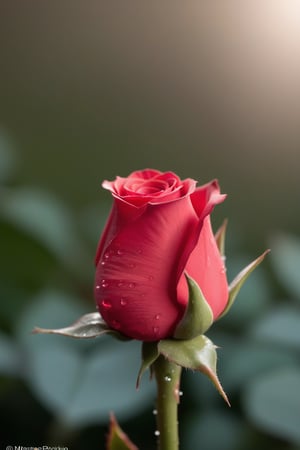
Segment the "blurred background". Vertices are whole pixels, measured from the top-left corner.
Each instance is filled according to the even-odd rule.
[[[255,449],[300,450],[300,192],[298,188],[300,157],[300,0],[155,2],[79,1],[43,2],[1,2],[0,27],[0,246],[1,250],[0,291],[0,385],[1,445],[41,446],[46,445],[68,446],[71,450],[104,449],[109,413],[113,410],[123,428],[142,450],[155,450],[154,385],[145,377],[137,393],[134,386],[139,364],[139,345],[135,342],[123,344],[104,338],[92,342],[70,341],[66,338],[50,336],[31,336],[30,331],[36,325],[53,328],[67,325],[80,315],[95,310],[93,298],[94,255],[98,239],[110,208],[111,198],[101,187],[101,182],[146,167],[174,171],[182,178],[193,177],[203,184],[216,176],[228,198],[214,213],[213,222],[216,229],[225,217],[229,218],[227,257],[229,281],[246,264],[268,247],[272,247],[272,253],[246,284],[229,316],[215,324],[209,335],[219,347],[219,376],[232,404],[230,410],[201,374],[184,373],[180,410],[181,446],[183,450],[246,450]]]

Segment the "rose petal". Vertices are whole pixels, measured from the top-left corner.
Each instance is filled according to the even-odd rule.
[[[113,240],[104,248],[104,259],[99,261],[96,273],[96,285],[95,294],[100,311],[104,319],[109,325],[134,338],[144,340],[158,340],[171,335],[178,321],[183,314],[185,308],[177,302],[176,283],[178,268],[182,256],[186,253],[185,249],[189,241],[189,237],[198,226],[198,220],[188,196],[177,201],[155,206],[149,205],[142,216],[122,227]]]
[[[189,276],[193,278],[198,283],[205,298],[213,312],[214,320],[220,315],[226,306],[228,298],[228,286],[224,262],[218,250],[211,226],[209,215],[204,220],[197,245],[191,253],[185,269]],[[179,299],[186,299],[188,296],[188,290],[185,278],[186,277],[182,276],[178,285],[178,293]]]

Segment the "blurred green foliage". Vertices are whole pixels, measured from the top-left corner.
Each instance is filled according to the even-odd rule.
[[[2,140],[0,146],[1,169],[0,216],[1,259],[0,274],[0,381],[1,439],[4,444],[64,445],[73,450],[103,449],[110,411],[114,411],[122,427],[142,450],[155,450],[155,419],[152,413],[155,403],[155,384],[144,378],[138,391],[134,390],[139,364],[140,345],[136,342],[120,343],[108,337],[84,342],[56,336],[30,335],[34,326],[55,328],[68,325],[82,314],[93,311],[93,257],[99,235],[107,214],[107,206],[92,205],[75,212],[49,192],[45,192],[12,182],[14,162],[13,154]],[[225,318],[216,323],[208,335],[219,348],[219,377],[232,403],[230,410],[204,376],[194,373],[184,372],[180,410],[181,448],[185,450],[247,450],[269,448],[276,450],[295,450],[300,448],[300,286],[299,282],[300,254],[300,238],[282,233],[270,239],[271,253],[242,289],[235,306]],[[249,254],[244,252],[242,233],[230,233],[227,245],[228,280],[259,253]]]

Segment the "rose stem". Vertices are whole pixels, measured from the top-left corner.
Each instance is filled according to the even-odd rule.
[[[164,356],[160,355],[153,365],[157,387],[157,430],[155,434],[158,436],[158,450],[178,450],[179,446],[178,431],[178,419],[177,414],[180,392],[179,390],[180,386],[181,367],[169,361]]]

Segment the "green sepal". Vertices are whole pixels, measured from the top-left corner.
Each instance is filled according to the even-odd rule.
[[[225,219],[220,227],[215,234],[215,238],[217,246],[222,257],[225,257],[225,243],[226,233],[228,221],[229,220]]]
[[[116,338],[120,340],[131,340],[128,337],[109,327],[98,312],[92,312],[94,313],[89,313],[82,316],[70,326],[58,329],[48,329],[36,327],[32,330],[32,334],[53,334],[66,336],[79,339],[83,339],[94,338],[105,334],[109,334]]]
[[[143,342],[142,345],[142,363],[140,368],[139,371],[136,383],[136,387],[138,390],[140,383],[141,379],[145,371],[149,368],[151,372],[151,366],[156,360],[159,356],[158,346],[158,342]]]
[[[240,289],[249,276],[259,264],[263,261],[265,257],[271,250],[268,249],[261,255],[242,270],[234,279],[229,286],[229,298],[226,306],[223,312],[218,318],[219,319],[225,315],[229,311],[233,304]]]
[[[217,375],[216,369],[217,359],[216,347],[206,336],[202,335],[193,339],[185,340],[163,340],[159,341],[158,346],[159,353],[163,355],[168,360],[180,366],[185,368],[199,371],[205,374],[212,382],[225,401],[230,406],[228,398],[222,387]]]
[[[188,304],[183,317],[175,329],[174,336],[175,339],[192,339],[197,336],[201,335],[207,331],[213,322],[213,314],[211,309],[200,289],[197,283],[185,273],[188,286],[189,294]]]
[[[110,419],[110,423],[109,432],[107,440],[107,444],[106,449],[109,450],[138,450],[138,447],[135,446],[128,437],[123,431],[119,425],[114,415],[111,412]]]

